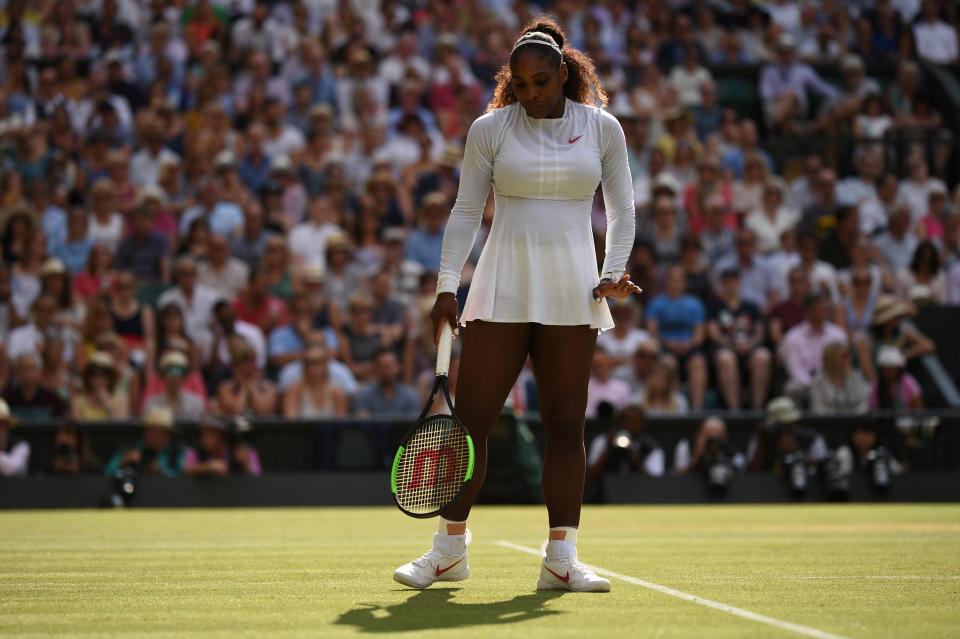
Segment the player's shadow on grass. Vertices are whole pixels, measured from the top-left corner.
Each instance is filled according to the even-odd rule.
[[[546,603],[563,593],[556,591],[546,591],[516,596],[509,600],[486,603],[457,603],[451,599],[458,588],[421,590],[401,603],[389,605],[365,604],[344,613],[338,618],[335,624],[355,627],[362,632],[375,633],[403,632],[434,629],[446,629],[473,626],[515,623],[559,614],[563,612],[545,608]]]

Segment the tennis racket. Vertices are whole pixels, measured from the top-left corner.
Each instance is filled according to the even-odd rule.
[[[458,500],[473,475],[475,457],[473,441],[466,429],[455,413],[449,393],[448,376],[452,342],[452,329],[448,323],[443,323],[438,348],[435,381],[428,400],[415,425],[405,436],[394,457],[390,480],[390,488],[395,502],[402,512],[414,518],[434,517]],[[441,389],[450,413],[428,416],[431,406]]]

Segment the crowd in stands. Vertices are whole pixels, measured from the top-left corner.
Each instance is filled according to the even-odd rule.
[[[14,419],[94,421],[150,416],[154,423],[218,416],[313,418],[416,413],[430,388],[435,350],[430,319],[444,226],[455,196],[466,130],[485,107],[521,24],[545,8],[568,30],[569,42],[592,56],[610,95],[609,106],[626,133],[637,211],[637,240],[627,269],[645,293],[613,306],[617,328],[600,335],[590,387],[590,415],[605,401],[619,410],[636,404],[651,416],[701,409],[759,407],[783,392],[814,412],[922,407],[924,395],[906,365],[935,347],[909,320],[922,304],[960,304],[960,188],[945,181],[956,141],[925,84],[924,64],[958,69],[957,4],[932,0],[653,2],[559,0],[555,2],[293,1],[8,0],[0,11],[0,383]],[[721,104],[716,65],[756,65],[763,114],[758,120]],[[769,139],[854,135],[850,158],[815,152],[792,163],[771,150]],[[492,198],[462,280],[461,301],[493,219]],[[518,409],[537,409],[530,371],[523,372],[516,393]],[[592,218],[601,259],[606,221],[599,193]],[[868,70],[889,67],[892,79],[883,87]],[[838,71],[839,84],[817,73],[825,66]],[[221,428],[209,426],[211,447]]]

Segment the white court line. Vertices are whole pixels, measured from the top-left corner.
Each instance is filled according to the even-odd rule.
[[[687,601],[732,614],[746,619],[817,639],[847,639],[841,636],[810,627],[781,620],[680,591],[651,582],[588,565],[589,568],[598,574],[617,579]],[[540,557],[541,553],[536,549],[501,540],[497,541],[497,545]]]

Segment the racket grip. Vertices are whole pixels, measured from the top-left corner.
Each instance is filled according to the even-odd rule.
[[[447,376],[449,371],[453,335],[451,326],[445,321],[442,326],[439,340],[437,348],[436,376]]]

